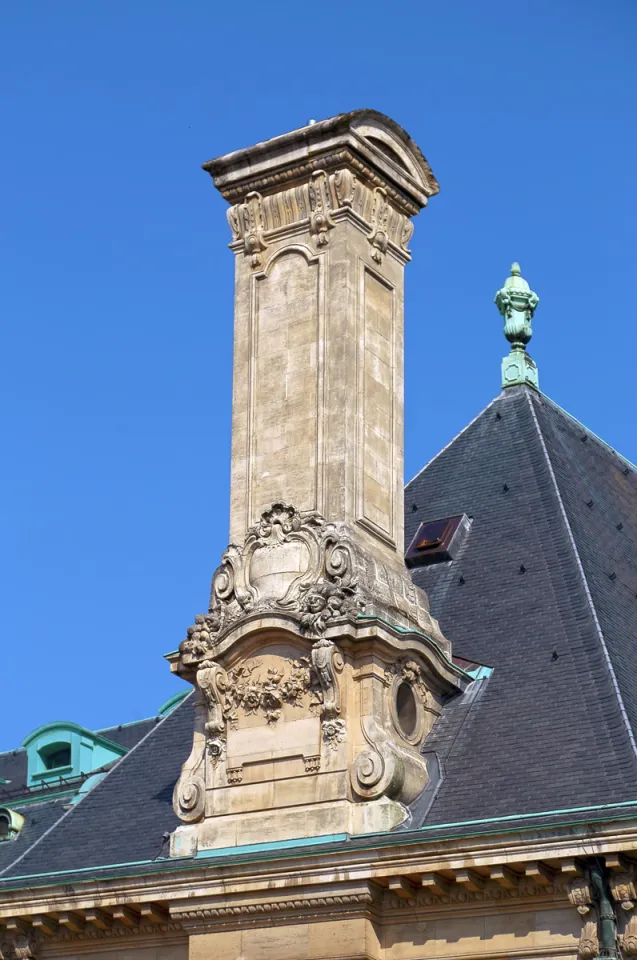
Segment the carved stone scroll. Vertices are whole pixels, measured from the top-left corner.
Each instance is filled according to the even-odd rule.
[[[415,749],[401,746],[393,736],[373,717],[362,718],[362,729],[370,748],[359,752],[350,768],[350,781],[355,794],[366,800],[373,800],[385,796],[407,805],[421,794],[428,781],[426,761]]]
[[[197,673],[197,683],[205,698],[207,706],[207,717],[205,728],[207,734],[212,739],[225,734],[226,723],[223,710],[223,701],[227,685],[227,676],[224,670],[217,664],[211,661],[204,661]]]
[[[331,720],[336,718],[340,712],[340,697],[338,683],[335,672],[343,669],[343,660],[335,644],[327,639],[320,639],[313,645],[311,655],[312,665],[319,681],[323,696],[323,709],[322,714],[324,720]]]
[[[301,632],[310,637],[321,637],[330,625],[347,620],[355,621],[360,613],[372,614],[402,626],[414,626],[431,636],[445,649],[448,645],[423,602],[423,598],[407,575],[401,576],[364,552],[346,523],[329,523],[315,511],[299,511],[285,503],[277,503],[263,513],[258,523],[249,530],[242,545],[230,544],[213,576],[209,612],[196,616],[179,648],[179,672],[190,676],[206,660],[214,660],[219,641],[243,618],[265,612],[279,612],[297,621]],[[286,558],[291,549],[300,560],[295,573]]]
[[[311,213],[310,218],[310,232],[313,236],[318,247],[326,245],[329,239],[329,229],[335,225],[330,213],[330,205],[329,190],[327,174],[323,171],[316,171],[311,175],[308,187],[309,200]]]
[[[390,212],[386,191],[378,187],[374,191],[374,200],[371,218],[371,231],[368,238],[373,249],[371,258],[380,265],[389,245],[388,223]],[[404,234],[401,230],[401,242]]]
[[[217,640],[240,618],[261,611],[277,609],[296,618],[305,634],[320,636],[331,621],[354,616],[365,607],[355,572],[357,561],[356,548],[341,525],[329,524],[315,511],[301,512],[286,504],[278,503],[264,513],[257,524],[249,530],[243,545],[229,545],[213,577],[209,613],[196,617],[180,647],[181,660],[184,667],[195,667],[214,657]],[[303,560],[303,573],[282,575],[277,564],[277,556],[284,563],[288,545],[299,552]]]
[[[245,257],[250,257],[250,263],[253,268],[261,266],[261,253],[267,248],[263,236],[263,221],[262,198],[258,192],[252,192],[247,196],[245,201],[230,208],[227,213],[228,220],[232,233],[233,240],[242,240]]]

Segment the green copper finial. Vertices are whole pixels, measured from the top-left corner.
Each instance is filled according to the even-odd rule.
[[[523,384],[539,389],[538,371],[534,362],[526,351],[526,347],[532,336],[531,321],[539,301],[538,297],[530,288],[528,283],[521,275],[520,265],[515,261],[511,267],[511,274],[506,280],[503,286],[496,294],[495,303],[504,320],[504,334],[512,347],[510,354],[502,360],[502,386],[506,387]]]

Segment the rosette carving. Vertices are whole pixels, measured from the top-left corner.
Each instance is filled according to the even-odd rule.
[[[620,903],[625,910],[632,910],[637,900],[637,888],[634,875],[628,872],[614,874],[611,876],[610,883],[611,892],[614,900]]]

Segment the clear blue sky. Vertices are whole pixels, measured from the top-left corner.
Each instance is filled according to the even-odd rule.
[[[409,478],[499,391],[499,363],[506,346],[492,298],[516,258],[540,298],[532,347],[544,391],[633,460],[637,460],[635,421],[635,250],[637,142],[637,7],[634,0],[505,0],[386,3],[218,3],[187,0],[5,0],[0,11],[2,92],[1,361],[2,420],[0,622],[0,749],[13,748],[38,724],[63,717],[96,728],[148,716],[180,686],[161,655],[177,647],[194,615],[206,609],[210,577],[227,542],[233,266],[223,201],[199,166],[209,158],[330,115],[363,106],[383,111],[402,124],[421,146],[442,187],[417,223],[406,284],[406,473]]]

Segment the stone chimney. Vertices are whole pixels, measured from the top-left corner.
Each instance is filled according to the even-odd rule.
[[[439,187],[420,150],[399,125],[373,110],[359,110],[322,121],[204,164],[226,201],[235,257],[234,358],[230,544],[213,578],[209,612],[196,618],[170,667],[194,683],[199,691],[194,745],[175,791],[175,809],[186,825],[173,834],[172,853],[272,839],[391,828],[406,818],[408,806],[423,790],[429,776],[420,749],[444,699],[461,689],[467,678],[451,663],[450,646],[429,613],[426,595],[414,586],[403,564],[403,279],[413,218]]]
[[[283,501],[333,520],[354,524],[371,549],[403,558],[403,277],[413,225],[410,219],[440,189],[422,153],[399,126],[373,111],[361,110],[322,121],[204,164],[221,193],[232,205],[228,212],[235,262],[235,333],[230,540],[237,543],[273,502]]]

